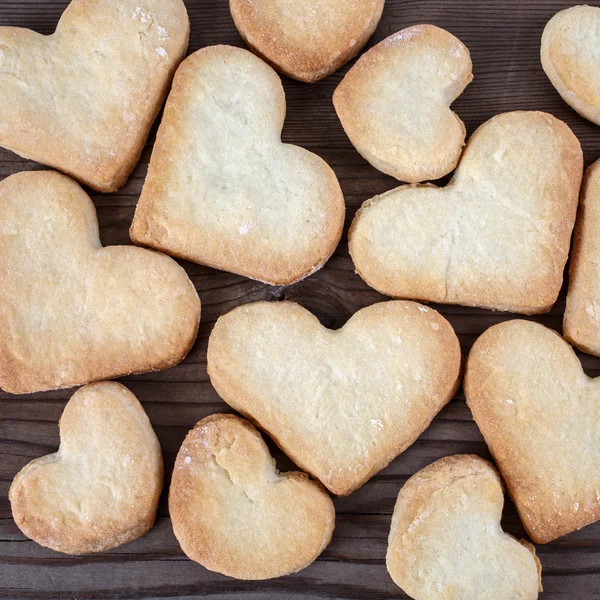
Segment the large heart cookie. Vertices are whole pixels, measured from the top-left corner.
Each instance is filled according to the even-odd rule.
[[[280,137],[285,115],[285,97],[278,75],[265,63],[246,50],[225,46],[213,46],[202,49],[186,59],[177,72],[154,149],[147,178],[131,229],[132,241],[196,262],[273,284],[290,284],[307,276],[322,266],[333,252],[341,236],[344,217],[344,203],[342,193],[334,173],[323,160],[302,148],[282,143]]]
[[[360,52],[377,27],[384,7],[384,0],[362,0],[358,2],[342,0],[305,0],[301,2],[286,0],[230,0],[230,8],[236,27],[250,48],[270,63],[281,72],[295,79],[305,82],[315,82],[331,74]]]
[[[153,525],[163,482],[163,466],[160,445],[142,406],[128,389],[116,382],[102,382],[83,387],[75,393],[67,404],[60,421],[61,444],[58,452],[33,460],[17,474],[10,488],[9,497],[15,522],[24,534],[41,545],[69,554],[81,554],[107,550],[138,538],[146,533]]]
[[[600,126],[600,58],[597,50],[600,44],[600,8],[589,6],[574,6],[558,13],[548,22],[543,33],[541,47],[541,59],[543,68],[551,82],[562,97],[570,106],[583,116]]]
[[[134,247],[101,247],[95,209],[90,199],[74,181],[56,171],[18,173],[0,183],[0,347],[0,387],[11,393],[24,393],[72,386],[133,373],[167,368],[180,362],[191,348],[196,336],[200,314],[200,304],[196,291],[183,269],[167,256]]]
[[[573,349],[553,331],[533,322],[514,320],[490,328],[477,340],[469,356],[465,381],[467,401],[505,480],[525,526],[532,539],[538,543],[545,543],[600,519],[600,379],[592,379],[585,375]]]
[[[409,479],[399,493],[392,520],[387,557],[388,570],[396,584],[415,600],[535,600],[541,590],[541,566],[531,545],[517,540],[502,531],[500,522],[504,500],[502,484],[497,473],[490,463],[476,456],[458,455],[441,459],[421,470]]]
[[[349,248],[358,273],[369,285],[390,296],[481,307],[530,314],[549,311],[560,290],[575,218],[584,158],[578,140],[564,123],[545,113],[533,112],[512,112],[495,117],[481,126],[471,138],[453,180],[444,188],[433,186],[403,186],[367,201],[358,212],[350,230]]]
[[[189,23],[184,3],[180,0],[73,0],[63,15],[54,34],[43,36],[30,30],[8,27],[0,27],[0,145],[26,157],[59,169],[100,191],[114,191],[125,182],[139,158],[152,124],[166,95],[174,71],[187,50]]]
[[[363,55],[349,71],[334,93],[333,100],[337,113],[348,136],[360,154],[376,168],[402,181],[413,182],[438,179],[455,168],[464,145],[465,128],[461,120],[448,108],[472,80],[472,65],[469,52],[462,42],[448,32],[432,25],[418,25],[403,30],[389,37]]]
[[[283,450],[302,468],[317,478],[333,493],[344,496],[359,487],[415,441],[442,407],[451,399],[458,385],[461,363],[459,343],[450,324],[436,311],[412,302],[387,302],[374,305],[357,312],[342,329],[335,331],[324,328],[312,314],[298,305],[288,302],[274,303],[260,302],[239,307],[219,319],[210,337],[208,351],[208,370],[212,384],[227,403],[265,429]]]
[[[279,473],[266,445],[257,430],[248,422],[234,415],[218,414],[207,417],[199,422],[186,438],[177,456],[169,496],[169,509],[175,534],[187,556],[211,570],[240,579],[256,580],[274,578],[298,571],[310,565],[328,545],[334,529],[335,511],[330,497],[321,485],[299,472]]]
[[[574,238],[574,242],[569,275],[569,287],[563,325],[563,331],[566,339],[579,348],[600,357],[600,160],[587,169],[583,186]]]

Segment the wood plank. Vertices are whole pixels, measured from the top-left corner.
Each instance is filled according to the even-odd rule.
[[[57,422],[72,389],[17,397],[0,392],[0,597],[47,599],[72,598],[218,598],[222,600],[331,599],[381,599],[405,597],[391,581],[384,566],[390,518],[398,490],[411,474],[441,456],[468,451],[490,457],[460,392],[412,447],[353,495],[335,500],[338,517],[333,542],[316,563],[297,575],[266,582],[240,582],[214,574],[186,559],[173,536],[164,493],[156,527],[140,540],[97,556],[72,558],[47,550],[24,538],[12,520],[7,495],[12,477],[31,459],[55,450],[58,443]],[[539,43],[544,24],[557,11],[574,3],[560,0],[507,0],[498,4],[472,0],[387,0],[384,16],[371,44],[408,25],[427,22],[449,29],[466,43],[473,56],[475,80],[454,105],[470,132],[499,112],[518,109],[545,110],[568,122],[582,142],[587,165],[600,156],[600,129],[573,112],[552,88],[539,64]],[[168,371],[130,377],[123,380],[142,401],[157,432],[165,454],[168,483],[175,455],[187,431],[203,416],[228,409],[211,387],[206,372],[206,344],[215,319],[240,304],[261,299],[297,301],[315,313],[326,327],[340,328],[355,311],[383,298],[357,277],[347,251],[346,234],[336,253],[323,270],[291,288],[272,287],[182,261],[203,300],[203,318],[197,343],[184,363]],[[322,82],[309,86],[283,78],[289,107],[283,140],[307,147],[327,160],[339,177],[347,202],[347,227],[363,201],[396,186],[395,181],[372,168],[351,147],[332,108],[331,95],[348,67]],[[553,600],[600,599],[600,523],[537,549],[544,566],[544,598]],[[103,244],[129,244],[128,230],[145,176],[154,133],[129,183],[115,194],[91,194],[97,208]],[[192,24],[191,51],[212,43],[243,45],[230,17],[227,0],[186,0]],[[0,3],[0,24],[28,27],[50,34],[69,0],[5,0]],[[437,307],[455,326],[465,354],[483,330],[512,316],[454,306]],[[40,166],[0,149],[0,178]],[[534,318],[560,332],[565,291],[551,313]],[[503,523],[509,533],[525,535],[512,502],[507,501]],[[588,375],[600,375],[600,359],[579,354]],[[281,468],[293,468],[292,463],[270,444]]]

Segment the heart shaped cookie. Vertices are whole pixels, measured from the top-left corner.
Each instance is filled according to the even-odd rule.
[[[551,82],[562,97],[571,107],[584,117],[600,126],[600,62],[597,49],[600,44],[600,8],[584,5],[571,7],[556,14],[547,24],[543,33],[541,47],[541,60],[543,68]]]
[[[72,0],[62,17],[53,36],[43,36],[30,30],[10,27],[0,27],[0,145],[20,155],[54,167],[102,192],[114,191],[124,184],[139,159],[151,127],[167,93],[174,71],[186,52],[189,38],[189,21],[183,0]]]
[[[177,456],[169,496],[169,508],[175,534],[186,556],[211,570],[240,579],[256,580],[274,578],[298,571],[310,565],[328,545],[334,529],[335,513],[333,502],[321,485],[299,472],[279,473],[267,447],[256,429],[246,421],[233,415],[219,414],[202,419],[187,436]]]
[[[600,161],[596,161],[587,171],[583,184],[578,217],[575,229],[574,242],[569,274],[569,287],[563,325],[563,331],[566,339],[574,345],[586,352],[600,357]]]
[[[592,379],[585,375],[573,349],[553,331],[539,324],[527,321],[513,320],[491,327],[476,341],[469,356],[465,381],[465,391],[469,407],[498,465],[528,533],[536,543],[546,543],[600,519],[600,379]]]
[[[33,460],[17,474],[10,488],[9,495],[14,520],[24,534],[41,545],[66,554],[82,554],[107,550],[136,539],[145,534],[153,525],[163,482],[163,468],[161,448],[144,410],[134,395],[126,387],[114,382],[101,382],[83,387],[74,394],[67,404],[60,420],[61,443],[58,452]]]
[[[359,2],[348,2],[344,0],[305,0],[301,2],[291,2],[287,0],[230,0],[230,9],[237,29],[250,48],[285,75],[304,82],[315,82],[330,75],[359,53],[374,32],[380,20],[384,6],[384,0],[363,0]]]
[[[377,169],[402,181],[413,182],[438,179],[455,168],[463,148],[466,134],[464,124],[449,107],[472,80],[472,64],[469,52],[462,42],[448,32],[432,25],[417,25],[400,31],[381,42],[362,56],[350,70],[335,91],[333,98],[334,106],[346,133],[360,154]]]
[[[54,171],[18,173],[0,182],[0,342],[0,388],[12,393],[24,393],[68,387],[128,374],[169,368],[182,361],[194,343],[200,316],[200,304],[196,291],[183,269],[167,256],[134,247],[101,247],[95,209],[90,199],[74,181]]]
[[[567,125],[548,114],[536,112],[513,112],[500,115],[483,124],[470,139],[458,169],[450,184],[443,188],[432,186],[403,186],[365,202],[353,222],[349,236],[349,249],[358,273],[372,287],[390,296],[495,309],[530,314],[547,312],[556,300],[561,287],[576,211],[583,167],[583,157],[580,144]]]
[[[151,159],[148,176],[131,227],[132,241],[202,264],[236,273],[271,284],[287,285],[302,279],[320,268],[332,254],[340,239],[344,220],[344,200],[335,174],[321,158],[299,147],[281,143],[280,135],[285,115],[285,98],[280,79],[269,66],[248,51],[227,46],[211,46],[203,49],[188,57],[177,72]]]
[[[535,600],[541,590],[541,566],[532,546],[503,532],[500,524],[504,499],[502,484],[497,473],[490,463],[476,456],[458,455],[443,458],[424,468],[409,479],[399,493],[392,520],[387,557],[387,568],[395,583],[414,600],[508,600]]]
[[[374,305],[357,312],[342,329],[335,331],[325,329],[314,315],[296,304],[259,302],[239,307],[219,319],[210,336],[208,350],[208,372],[215,389],[227,403],[263,428],[298,465],[318,479],[334,494],[345,495],[358,488],[414,442],[444,405],[452,398],[458,386],[461,363],[460,347],[452,327],[439,313],[416,303],[391,301]]]

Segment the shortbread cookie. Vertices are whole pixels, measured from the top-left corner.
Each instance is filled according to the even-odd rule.
[[[414,600],[535,600],[541,590],[541,566],[532,546],[503,532],[500,523],[504,499],[501,480],[492,465],[479,457],[470,455],[459,455],[443,458],[426,467],[411,477],[400,491],[393,515],[387,555],[387,568],[395,583]]]
[[[102,192],[114,191],[124,184],[139,159],[151,127],[166,95],[174,72],[187,50],[189,34],[189,21],[183,0],[72,0],[62,17],[53,36],[43,36],[30,30],[10,27],[0,27],[0,145],[24,157],[52,166]]]
[[[375,30],[382,15],[385,0],[362,0],[358,2],[342,0],[304,0],[300,2],[292,0],[230,0],[230,9],[237,29],[250,48],[282,73],[303,82],[315,82],[330,75],[359,53]]]
[[[438,179],[455,168],[463,148],[466,134],[464,124],[449,107],[472,80],[472,64],[469,52],[462,42],[448,32],[432,25],[417,25],[400,31],[384,40],[361,57],[347,74],[334,93],[333,103],[346,133],[360,154],[377,169],[402,181],[415,182]]]
[[[167,256],[134,247],[101,247],[95,209],[90,199],[74,181],[56,172],[40,171],[13,175],[0,183],[0,351],[0,387],[9,392],[24,393],[68,387],[138,372],[166,369],[182,361],[195,341],[200,315],[200,304],[196,291],[183,269]]]
[[[537,112],[512,112],[495,117],[481,126],[471,138],[452,182],[443,188],[430,185],[403,186],[365,202],[353,222],[349,236],[349,248],[358,274],[372,287],[390,296],[532,314],[547,312],[556,300],[561,287],[576,212],[583,167],[582,147],[567,125],[548,114]]]
[[[544,30],[541,47],[541,59],[544,70],[553,85],[565,101],[575,110],[584,117],[600,126],[600,57],[597,50],[600,45],[600,7],[584,6],[575,6],[559,12],[549,21]]]
[[[332,254],[341,236],[344,218],[344,200],[335,174],[321,158],[299,147],[281,143],[280,135],[285,115],[285,98],[280,79],[268,65],[248,51],[227,46],[213,46],[202,49],[186,59],[177,72],[154,149],[147,178],[131,229],[132,241],[195,262],[273,284],[289,284],[304,278],[320,268]]]
[[[58,452],[33,460],[18,473],[10,488],[9,497],[15,522],[25,535],[41,545],[66,554],[82,554],[107,550],[136,539],[145,534],[153,525],[163,482],[163,468],[161,448],[145,412],[135,396],[124,386],[115,382],[100,382],[83,387],[75,393],[67,404],[60,420],[61,443]]]
[[[600,519],[600,380],[586,377],[572,348],[553,331],[537,323],[520,320],[514,320],[491,327],[477,340],[469,356],[465,381],[465,390],[469,407],[498,465],[528,533],[535,543],[546,543]]]
[[[296,464],[316,477],[334,494],[346,495],[359,487],[412,444],[453,396],[458,386],[461,363],[460,347],[452,327],[439,313],[416,303],[391,301],[374,305],[357,312],[342,329],[335,331],[324,328],[315,316],[297,304],[259,302],[239,307],[219,319],[210,337],[208,351],[208,371],[212,384],[223,399],[266,431]]]
[[[320,484],[301,472],[279,473],[266,445],[257,430],[248,422],[234,415],[218,414],[207,417],[199,422],[186,438],[177,456],[169,496],[169,508],[175,534],[186,556],[209,569],[238,579],[259,580],[278,577],[299,571],[314,562],[330,542],[335,522],[335,510],[330,497]]]
[[[574,245],[571,257],[569,284],[563,327],[565,338],[579,348],[600,357],[600,160],[588,168],[584,181],[574,239]]]

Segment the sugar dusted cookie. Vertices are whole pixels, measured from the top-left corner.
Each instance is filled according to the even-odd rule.
[[[334,331],[324,328],[312,314],[297,304],[259,302],[238,307],[219,319],[210,337],[208,351],[208,372],[215,389],[227,403],[264,429],[298,465],[318,479],[334,494],[345,495],[358,488],[414,442],[438,412],[453,396],[459,381],[461,358],[459,343],[449,323],[436,311],[412,302],[385,302],[365,308],[354,315],[342,329]]]
[[[95,209],[90,199],[74,181],[56,171],[20,172],[0,182],[0,360],[0,388],[12,393],[24,393],[68,387],[137,372],[165,369],[182,361],[194,343],[200,316],[200,304],[196,291],[183,269],[167,256],[134,247],[101,247]]]
[[[438,179],[456,168],[465,140],[465,127],[461,120],[449,108],[473,78],[470,54],[464,44],[450,33],[432,25],[417,25],[400,31],[384,40],[364,54],[349,71],[334,93],[333,100],[337,113],[348,136],[360,154],[376,168],[402,181],[415,182]]]
[[[500,522],[504,500],[502,484],[497,473],[490,463],[476,456],[458,455],[440,459],[412,476],[400,491],[393,515],[387,555],[387,568],[394,581],[407,595],[416,600],[535,600],[541,590],[541,566],[532,546],[503,532]]]
[[[341,236],[345,211],[342,193],[334,173],[322,159],[299,147],[281,143],[280,135],[285,115],[285,99],[280,79],[268,65],[248,51],[227,46],[211,46],[203,49],[188,57],[177,72],[153,153],[148,174],[131,229],[132,241],[185,259],[273,284],[286,285],[304,278],[320,268],[332,254]]]
[[[0,145],[22,156],[51,166],[66,173],[99,191],[110,192],[122,186],[138,161],[152,124],[167,93],[173,73],[188,49],[189,21],[183,0],[72,0],[62,17],[53,35],[43,36],[30,30],[11,27],[0,27]]]
[[[248,422],[234,415],[216,414],[201,420],[188,435],[178,453],[169,494],[169,508],[175,534],[187,556],[209,569],[239,579],[257,580],[278,577],[301,570],[311,564],[328,545],[334,529],[335,513],[332,501],[321,485],[299,472],[279,473],[267,447],[256,429]]]
[[[230,8],[236,27],[250,48],[285,75],[304,82],[314,82],[324,78],[340,68],[360,52],[377,27],[384,7],[384,0],[362,0],[358,1],[332,0],[305,0],[298,2],[291,0],[230,0]]]
[[[567,125],[548,114],[537,112],[512,112],[497,116],[482,125],[471,137],[460,164],[450,184],[442,188],[430,185],[402,186],[364,203],[350,228],[349,249],[358,273],[369,285],[390,296],[479,307],[530,314],[547,312],[555,302],[560,290],[576,213],[583,163],[581,146]]]
[[[9,496],[14,520],[25,535],[43,546],[68,554],[83,554],[108,550],[138,538],[145,534],[153,525],[163,482],[163,464],[160,446],[146,414],[137,399],[127,388],[115,382],[100,382],[83,387],[74,394],[67,404],[60,420],[61,443],[58,452],[33,460],[18,473],[10,487]]]
[[[528,533],[535,543],[546,543],[600,519],[600,379],[592,379],[585,374],[572,348],[552,330],[534,322],[514,320],[491,327],[477,340],[469,355],[464,384],[468,405],[498,465]]]
[[[563,325],[564,334],[567,340],[585,352],[600,356],[600,183],[600,160],[588,168],[582,189],[578,218],[575,230],[574,245],[570,263],[569,288]]]
[[[600,8],[586,5],[569,7],[557,13],[547,24],[543,33],[541,47],[541,60],[543,68],[551,82],[565,101],[575,110],[584,117],[600,126],[600,58],[597,50],[600,45]]]

